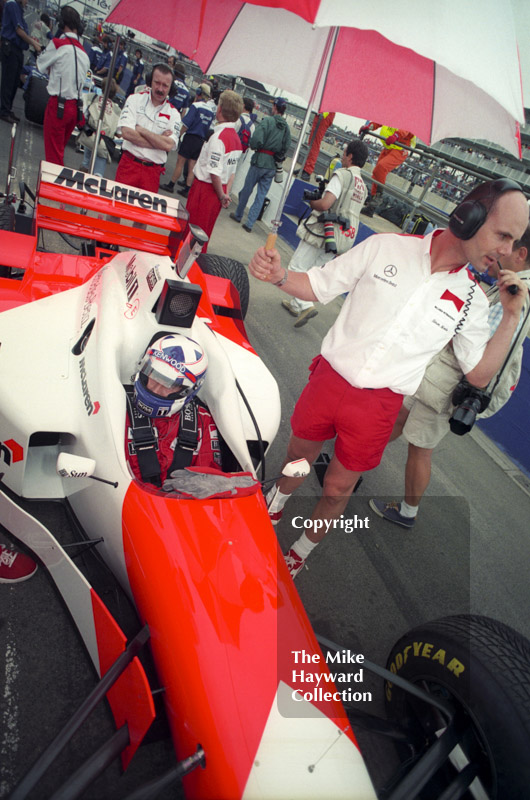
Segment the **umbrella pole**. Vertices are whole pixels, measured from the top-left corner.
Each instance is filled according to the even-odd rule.
[[[94,135],[94,144],[89,168],[89,172],[93,174],[99,141],[101,137],[102,123],[110,91],[110,86],[113,75],[121,38],[119,34],[118,34],[115,41],[115,45],[107,77],[106,87],[104,93],[96,131]]]
[[[330,27],[325,46],[322,55],[314,85],[313,86],[295,151],[292,160],[287,179],[284,183],[275,219],[272,220],[271,227],[271,231],[268,236],[266,244],[266,249],[272,249],[275,244],[281,222],[281,217],[290,187],[294,171],[309,122],[321,79],[328,62],[330,52],[333,48],[338,32],[338,27]]]

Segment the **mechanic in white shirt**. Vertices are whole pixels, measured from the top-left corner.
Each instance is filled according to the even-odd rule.
[[[203,146],[193,170],[195,178],[191,186],[186,206],[189,216],[190,223],[197,225],[210,237],[221,208],[227,208],[231,201],[230,194],[238,162],[242,152],[242,146],[235,129],[235,124],[243,108],[243,101],[238,93],[226,89],[220,96],[216,114],[217,124],[211,137]],[[202,248],[206,252],[207,244]]]
[[[528,223],[529,210],[526,198],[516,183],[500,179],[477,186],[453,212],[449,228],[422,237],[393,234],[376,234],[323,267],[302,274],[283,269],[277,250],[258,249],[248,268],[257,279],[270,281],[294,297],[326,303],[345,292],[349,293],[338,317],[324,339],[320,356],[311,364],[311,376],[295,408],[291,421],[292,431],[286,461],[306,458],[311,464],[317,457],[324,441],[336,437],[335,451],[325,474],[323,494],[312,513],[312,524],[285,556],[293,578],[302,569],[309,553],[326,535],[331,521],[339,519],[362,472],[374,468],[380,461],[405,395],[414,393],[432,356],[452,340],[456,357],[470,384],[484,387],[501,366],[518,323],[521,309],[528,290],[516,274],[503,269],[498,283],[504,314],[496,334],[488,341],[488,303],[482,290],[474,283],[464,267],[470,262],[481,272],[512,251],[513,243],[522,236]],[[281,477],[267,497],[271,520],[276,523],[288,498],[304,479]],[[508,285],[518,286],[517,295],[508,292]]]
[[[121,113],[117,132],[123,139],[122,155],[116,173],[116,181],[154,192],[158,192],[160,177],[164,170],[168,153],[177,148],[181,124],[180,113],[167,101],[174,78],[172,70],[165,64],[158,64],[153,67],[151,79],[151,87],[129,96]]]
[[[77,123],[82,121],[82,90],[90,64],[89,58],[79,40],[79,31],[83,29],[78,11],[69,6],[62,6],[60,19],[64,32],[60,38],[54,38],[37,59],[37,67],[40,72],[49,73],[48,91],[50,98],[46,107],[44,122],[44,140],[46,160],[55,164],[64,165],[64,149]]]

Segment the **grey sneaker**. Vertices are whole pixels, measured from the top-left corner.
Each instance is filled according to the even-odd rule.
[[[317,316],[318,312],[316,308],[312,307],[300,312],[297,320],[294,325],[295,328],[299,328],[303,326],[311,319]]]
[[[295,310],[292,306],[290,301],[288,300],[283,300],[281,303],[282,307],[286,309],[291,315],[297,317],[299,316],[299,312]]]
[[[400,503],[393,502],[387,503],[370,498],[369,503],[370,508],[379,516],[389,521],[408,529],[411,529],[415,523],[415,517],[406,517],[400,513]]]

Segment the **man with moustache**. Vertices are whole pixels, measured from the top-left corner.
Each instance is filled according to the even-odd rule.
[[[168,153],[177,148],[181,124],[180,114],[169,102],[168,97],[174,78],[172,71],[165,63],[153,66],[151,87],[129,96],[121,113],[117,132],[123,139],[122,155],[116,173],[116,181],[153,192],[158,192],[160,177],[164,170]]]

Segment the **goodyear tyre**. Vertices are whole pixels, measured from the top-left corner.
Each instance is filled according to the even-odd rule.
[[[6,203],[2,203],[0,206],[0,230],[9,231],[15,231],[15,210],[13,205]],[[11,273],[10,267],[7,267],[0,264],[0,277],[10,277]]]
[[[9,231],[15,231],[15,210],[13,205],[8,203],[2,203],[0,206],[0,230]]]
[[[230,280],[238,292],[242,318],[245,319],[248,308],[250,292],[249,280],[247,271],[244,265],[240,262],[236,260],[206,253],[198,255],[197,262],[203,272],[207,274],[212,275]]]
[[[38,124],[43,125],[45,111],[49,98],[47,87],[48,83],[46,78],[36,75],[30,75],[28,86],[24,93],[24,105],[25,117],[30,121]]]
[[[523,800],[529,797],[530,771],[530,643],[513,629],[490,618],[462,615],[441,619],[416,628],[401,638],[391,651],[387,665],[388,669],[447,702],[471,724],[472,736],[461,745],[467,759],[477,765],[484,794],[478,795],[493,800]],[[436,739],[436,730],[444,726],[437,711],[427,704],[417,700],[388,682],[385,687],[387,707],[391,716],[411,725],[416,734],[428,745]],[[432,799],[440,795],[457,773],[448,761],[417,797]]]

